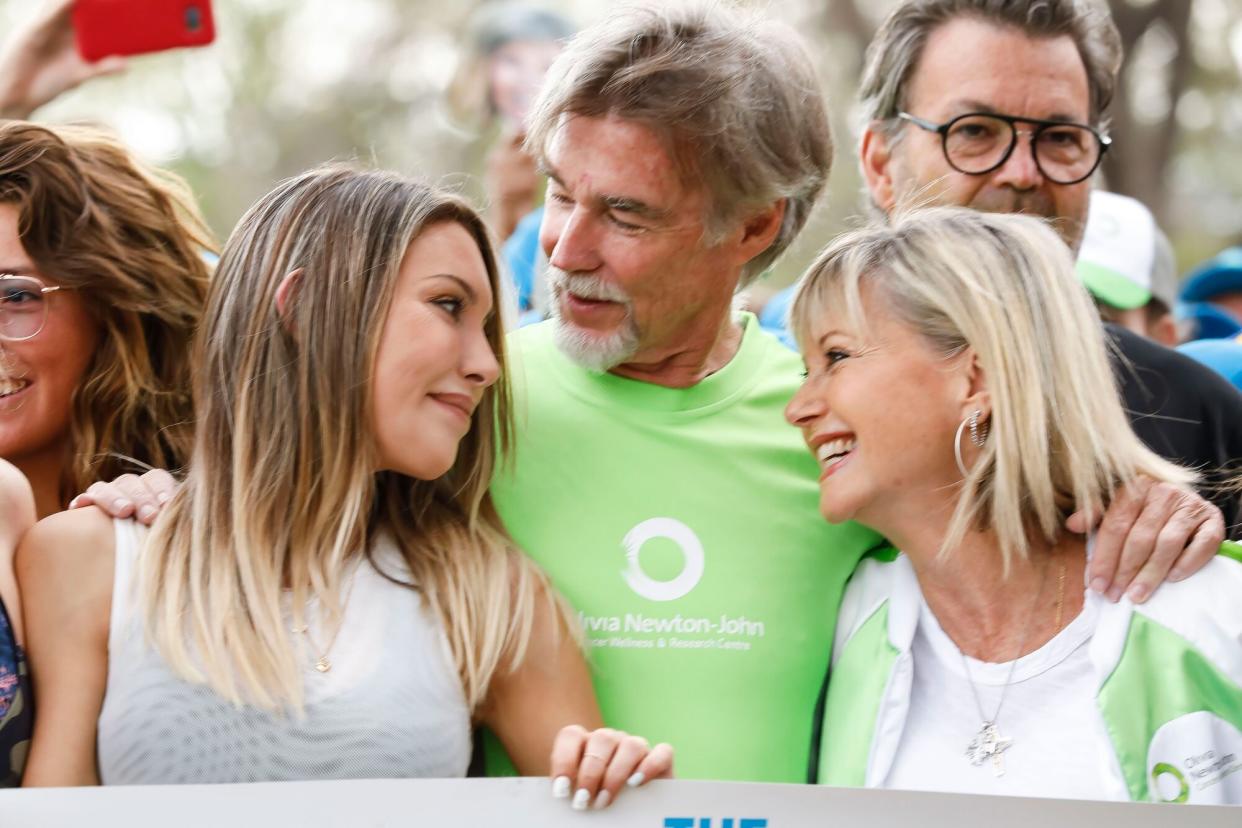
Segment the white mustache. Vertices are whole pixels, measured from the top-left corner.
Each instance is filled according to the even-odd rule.
[[[627,293],[617,286],[597,276],[582,274],[574,274],[549,265],[547,274],[549,285],[555,294],[570,292],[582,298],[598,301],[609,301],[629,305],[631,301]]]

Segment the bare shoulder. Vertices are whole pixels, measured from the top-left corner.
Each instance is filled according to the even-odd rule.
[[[115,547],[113,520],[94,507],[56,513],[40,521],[25,534],[17,550],[16,569],[27,618],[33,622],[37,615],[50,615],[65,620],[67,615],[97,617],[106,624],[113,580]]]
[[[7,461],[0,459],[0,540],[7,546],[12,547],[35,522],[36,516],[34,497],[29,483],[23,474],[17,468]]]

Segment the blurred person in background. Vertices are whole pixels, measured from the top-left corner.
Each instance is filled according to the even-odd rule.
[[[527,115],[549,68],[575,29],[562,14],[533,4],[501,1],[484,3],[469,21],[467,38],[472,45],[471,54],[463,62],[448,93],[457,121],[477,124],[477,130],[499,130],[486,158],[487,215],[491,229],[502,242],[502,259],[515,289],[520,320],[525,324],[546,318],[547,292],[541,275],[546,264],[538,245],[538,232],[542,219],[542,192],[546,182],[524,146]]]
[[[1190,326],[1189,339],[1231,339],[1242,335],[1242,246],[1226,249],[1191,272],[1181,286],[1179,312]]]
[[[1064,528],[1068,515],[1084,506],[1097,515],[1140,476],[1184,486],[1195,474],[1158,457],[1135,436],[1112,388],[1105,333],[1094,323],[1095,307],[1076,279],[1071,254],[1047,225],[1033,218],[950,208],[894,213],[890,224],[845,235],[832,243],[810,270],[793,304],[792,321],[809,376],[787,410],[822,465],[820,511],[829,521],[856,520],[882,533],[901,554],[894,559],[868,559],[859,566],[842,601],[825,707],[818,781],[829,784],[981,794],[1224,804],[1242,801],[1242,571],[1242,546],[1228,543],[1206,568],[1180,583],[1165,585],[1146,604],[1112,603],[1085,587],[1089,540]],[[1191,774],[1187,757],[1210,757]]]
[[[894,8],[869,47],[859,97],[865,126],[858,149],[870,202],[884,214],[903,207],[940,204],[1036,215],[1049,220],[1072,251],[1078,252],[1087,218],[1092,176],[1108,146],[1107,113],[1121,60],[1121,40],[1106,8],[1090,0],[904,0]],[[1105,327],[1115,344],[1114,372],[1135,431],[1152,450],[1175,463],[1204,471],[1202,494],[1214,502],[1185,500],[1174,486],[1156,483],[1147,515],[1130,506],[1116,509],[1115,518],[1138,526],[1144,535],[1157,532],[1152,521],[1164,516],[1182,527],[1212,527],[1202,539],[1206,546],[1217,546],[1217,506],[1236,537],[1242,530],[1238,498],[1224,487],[1225,469],[1242,457],[1242,393],[1193,359],[1111,323]],[[1102,538],[1091,563],[1103,583],[1114,569],[1136,579],[1133,596],[1140,599],[1152,586],[1139,562],[1110,538]],[[1176,551],[1161,541],[1155,560],[1167,561]]]
[[[0,787],[14,787],[19,783],[29,749],[33,726],[33,702],[24,649],[23,620],[13,565],[13,554],[20,539],[35,522],[34,500],[28,483],[20,472],[8,462],[0,460]]]
[[[472,721],[497,731],[525,774],[547,774],[561,726],[598,724],[599,715],[579,646],[541,572],[510,542],[486,492],[493,465],[512,437],[501,324],[494,307],[498,274],[482,221],[462,200],[393,174],[331,165],[284,182],[244,215],[223,252],[196,347],[194,452],[187,479],[152,530],[89,508],[53,515],[28,532],[17,554],[38,715],[25,784],[56,785],[242,782],[342,778],[461,776],[469,763]],[[636,772],[653,779],[670,772],[671,751],[613,731],[590,732],[579,726],[560,732],[557,772],[594,797],[606,775],[611,796]]]
[[[1221,338],[1199,339],[1184,343],[1177,349],[1197,360],[1218,373],[1242,391],[1242,334],[1232,338]]]
[[[184,182],[174,175],[143,165],[108,132],[81,126],[46,127],[19,121],[0,122],[0,456],[15,464],[30,481],[40,518],[66,507],[69,499],[92,481],[138,468],[180,468],[188,458],[191,437],[190,342],[202,311],[210,270],[204,258],[215,245]]]
[[[1156,224],[1151,212],[1135,199],[1097,189],[1092,192],[1086,226],[1076,265],[1079,276],[1095,299],[1104,320],[1170,348],[1179,344],[1178,326],[1173,314],[1177,299],[1178,277],[1173,250],[1167,237]]]

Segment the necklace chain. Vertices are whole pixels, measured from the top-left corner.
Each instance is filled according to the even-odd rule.
[[[1022,657],[1032,624],[1025,625],[1015,657],[1012,661],[995,710],[991,718],[985,715],[982,703],[965,654],[959,648],[959,653],[981,724],[980,728],[966,749],[966,756],[972,764],[978,766],[990,757],[996,777],[1004,775],[1003,752],[1013,744],[1013,739],[1002,734],[997,725],[998,719],[1018,664]],[[1065,556],[1061,556],[1056,607],[1054,637],[1060,630],[1063,617],[1064,591],[1067,565]],[[1029,615],[1034,616],[1046,584],[1048,570],[1046,566]]]
[[[318,672],[325,673],[331,670],[333,665],[328,656],[344,624],[344,614],[353,590],[353,580],[351,579],[349,589],[341,606],[341,616],[326,646],[321,648],[310,632],[309,624],[305,623],[291,628],[291,633],[304,635],[311,646],[313,651],[318,653],[314,666]],[[357,577],[356,572],[353,577]]]

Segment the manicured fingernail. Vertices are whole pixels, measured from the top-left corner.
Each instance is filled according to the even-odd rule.
[[[119,499],[115,500],[113,506],[116,511],[122,511],[133,505],[129,500],[122,498]]]
[[[156,495],[157,499],[160,504],[166,504],[172,497],[167,493],[162,491]]]
[[[1107,581],[1101,576],[1097,576],[1091,580],[1089,585],[1091,590],[1099,594],[1104,594],[1107,587]]]
[[[144,505],[139,509],[138,514],[139,519],[143,521],[149,520],[157,514],[157,510],[153,507],[149,505]]]
[[[590,799],[590,794],[588,790],[584,788],[576,791],[571,804],[573,810],[581,811],[587,809]]]
[[[1118,602],[1122,596],[1122,591],[1119,587],[1114,587],[1109,589],[1106,596],[1108,600],[1114,603]]]
[[[561,775],[557,777],[553,780],[552,793],[553,797],[557,799],[565,799],[570,796],[571,788],[571,781],[569,777]]]
[[[1128,590],[1127,597],[1134,603],[1141,603],[1147,598],[1149,591],[1145,585],[1135,584]]]
[[[628,779],[626,784],[632,788],[640,787],[646,780],[645,774],[640,771],[631,775]]]
[[[80,499],[80,495],[79,497],[74,497],[68,504],[67,508],[71,510],[77,508]]]
[[[593,808],[596,810],[601,810],[607,807],[610,801],[611,797],[610,793],[606,790],[601,790],[597,796]]]

